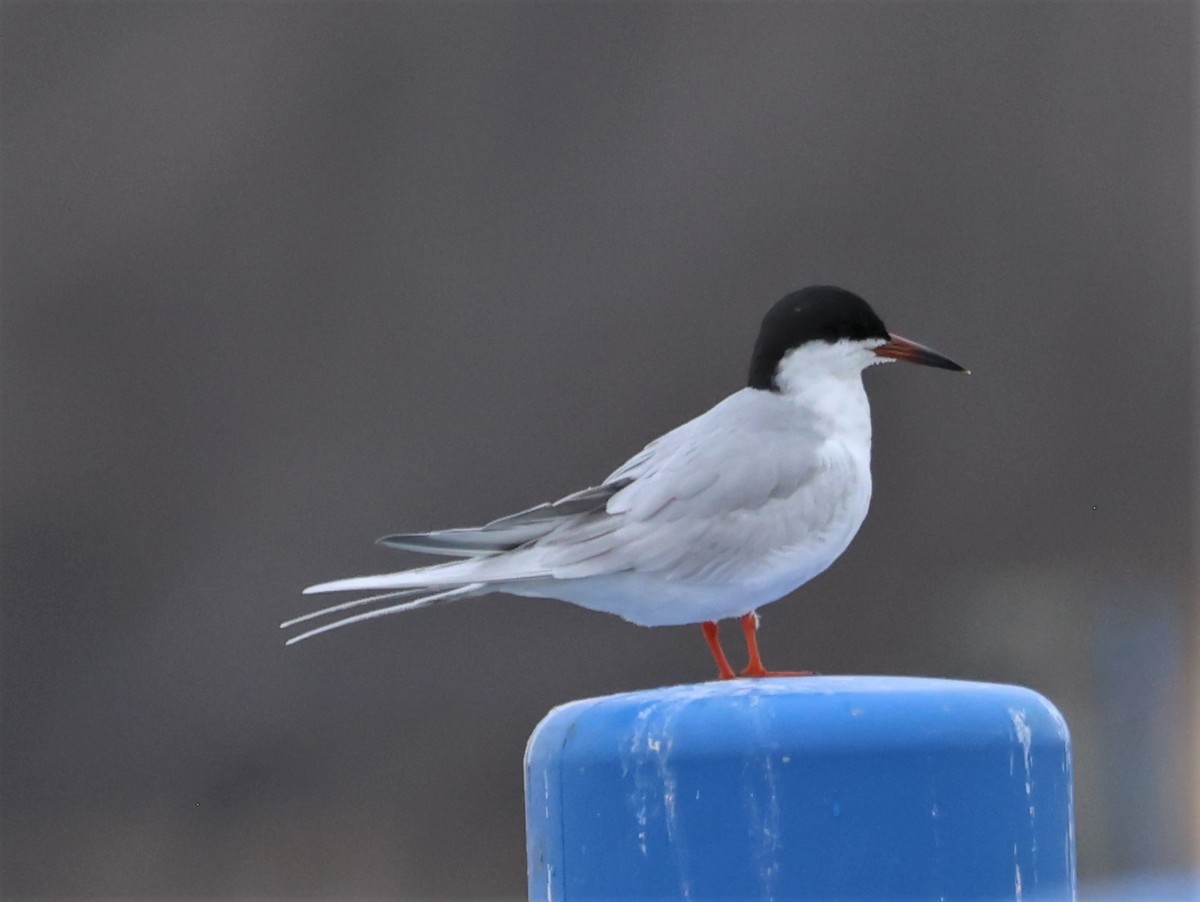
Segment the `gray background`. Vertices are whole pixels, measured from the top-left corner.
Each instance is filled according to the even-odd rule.
[[[972,378],[897,366],[866,375],[875,411],[876,499],[861,536],[832,571],[764,613],[764,652],[773,666],[1013,680],[1046,692],[1067,713],[1077,743],[1080,867],[1084,878],[1189,865],[1188,634],[1195,621],[1193,262],[1194,7],[1185,3],[1079,4],[3,3],[2,12],[2,661],[0,876],[5,897],[517,897],[524,891],[521,758],[525,736],[552,704],[579,697],[711,676],[698,628],[646,630],[555,602],[492,597],[381,621],[284,650],[277,622],[309,609],[298,589],[316,581],[417,562],[371,545],[386,531],[472,524],[594,483],[647,441],[740,387],[761,313],[784,292],[831,281],[863,293],[893,328],[972,367]]]

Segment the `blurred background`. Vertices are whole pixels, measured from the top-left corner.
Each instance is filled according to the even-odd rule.
[[[1050,696],[1068,716],[1076,746],[1079,868],[1085,888],[1189,873],[1197,862],[1197,379],[1195,281],[1196,6],[1188,3],[141,3],[5,2],[0,9],[2,243],[0,529],[0,892],[6,898],[520,898],[524,893],[522,755],[526,736],[549,707],[573,698],[709,678],[713,669],[697,628],[645,629],[561,603],[496,596],[373,622],[285,650],[277,623],[313,607],[298,591],[309,583],[418,563],[372,544],[385,532],[474,524],[595,483],[644,444],[742,385],[761,313],[785,292],[819,281],[861,292],[892,327],[972,367],[970,379],[899,366],[866,374],[875,413],[875,499],[859,539],[827,574],[764,612],[767,661],[831,673],[901,673],[1021,682]]]

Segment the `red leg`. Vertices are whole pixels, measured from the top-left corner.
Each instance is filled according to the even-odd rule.
[[[751,612],[742,616],[740,620],[748,652],[749,660],[747,667],[741,672],[741,676],[754,677],[781,676],[812,676],[812,671],[769,671],[764,668],[758,647],[757,638],[758,616],[756,612]]]
[[[715,621],[702,622],[702,631],[711,653],[717,665],[719,679],[732,679],[736,676],[727,659],[719,642],[718,625]]]

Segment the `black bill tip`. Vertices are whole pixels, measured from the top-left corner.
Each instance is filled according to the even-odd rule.
[[[889,340],[875,349],[874,353],[881,357],[969,374],[969,370],[937,352],[920,344],[893,333],[889,333]]]

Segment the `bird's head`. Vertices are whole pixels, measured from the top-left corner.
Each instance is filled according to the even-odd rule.
[[[831,286],[811,286],[789,294],[772,306],[763,319],[751,362],[748,385],[752,388],[776,392],[784,391],[789,383],[833,376],[853,377],[870,365],[899,360],[966,373],[964,368],[935,351],[888,331],[879,317],[861,297],[847,290]]]

